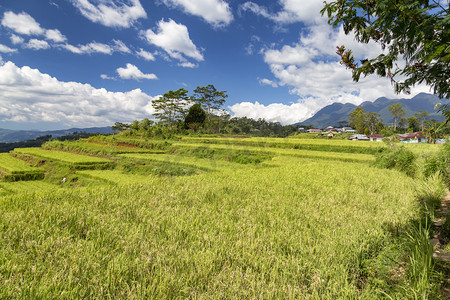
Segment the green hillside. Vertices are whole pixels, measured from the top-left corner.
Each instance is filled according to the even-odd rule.
[[[0,182],[0,299],[35,299],[111,298],[130,299],[163,299],[184,298],[219,299],[233,298],[360,299],[430,297],[439,297],[439,270],[426,263],[429,252],[414,250],[423,235],[414,235],[417,225],[430,214],[420,204],[427,195],[428,204],[442,196],[444,186],[438,177],[425,178],[418,166],[445,148],[441,145],[408,145],[416,162],[407,165],[415,170],[413,177],[400,170],[375,167],[376,153],[390,153],[386,145],[339,140],[178,136],[172,140],[160,140],[134,136],[117,135],[111,137],[65,142],[49,142],[41,148],[17,149],[11,154],[5,154],[5,166],[19,159],[26,167],[40,169],[45,178],[33,181]]]

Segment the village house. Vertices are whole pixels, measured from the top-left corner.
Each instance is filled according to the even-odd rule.
[[[413,133],[407,133],[398,135],[397,138],[401,141],[399,142],[408,143],[426,143],[426,134],[422,132],[417,132]]]
[[[351,136],[347,139],[350,140],[352,140],[357,141],[355,140],[362,141],[369,141],[369,139],[366,135],[362,134],[355,134]]]
[[[347,133],[354,133],[357,131],[351,127],[343,127],[341,130],[342,132]]]
[[[381,142],[383,140],[384,136],[380,134],[373,134],[366,136],[368,137],[370,141],[374,141]]]
[[[319,129],[309,129],[308,128],[307,133],[320,133],[323,131]]]

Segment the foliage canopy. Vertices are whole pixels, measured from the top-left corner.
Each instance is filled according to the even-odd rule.
[[[341,23],[346,34],[353,32],[358,42],[363,43],[374,41],[379,44],[384,53],[377,56],[364,59],[360,63],[356,62],[351,50],[346,49],[344,45],[339,47],[337,53],[342,58],[341,63],[353,70],[353,80],[358,81],[362,75],[376,74],[389,77],[395,85],[396,92],[409,92],[410,88],[416,84],[425,83],[433,88],[435,94],[446,98],[450,98],[450,19],[448,15],[449,8],[444,5],[444,1],[432,0],[338,0],[330,3],[326,3],[321,12],[327,15],[330,24],[337,28]]]

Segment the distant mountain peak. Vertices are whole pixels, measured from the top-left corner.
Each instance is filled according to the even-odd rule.
[[[366,113],[370,112],[374,112],[378,113],[386,124],[393,123],[393,118],[391,113],[388,109],[388,106],[399,102],[407,112],[405,117],[410,117],[422,110],[430,112],[431,114],[430,118],[442,120],[442,116],[434,111],[434,108],[437,103],[450,103],[450,99],[440,99],[436,95],[424,93],[420,93],[411,98],[389,99],[385,97],[381,97],[372,102],[370,101],[365,101],[359,105],[361,107],[365,109]],[[339,123],[347,122],[349,118],[349,114],[355,110],[357,106],[350,103],[332,103],[318,111],[314,116],[297,124],[304,125],[311,125],[317,128],[323,128],[330,125],[338,127]]]

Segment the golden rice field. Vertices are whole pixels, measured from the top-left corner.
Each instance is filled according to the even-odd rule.
[[[14,151],[53,159],[55,164],[45,169],[46,177],[43,181],[0,183],[0,298],[39,299],[107,298],[122,299],[272,299],[276,298],[305,299],[413,299],[417,289],[408,274],[408,259],[403,244],[403,237],[413,221],[419,218],[420,210],[415,189],[416,180],[397,171],[372,167],[373,151],[382,145],[341,141],[308,141],[288,139],[230,139],[225,143],[223,138],[183,138],[163,153],[109,153],[116,164],[107,169],[80,170],[57,166],[58,161],[76,163],[97,162],[105,159],[70,152],[36,149]]]

